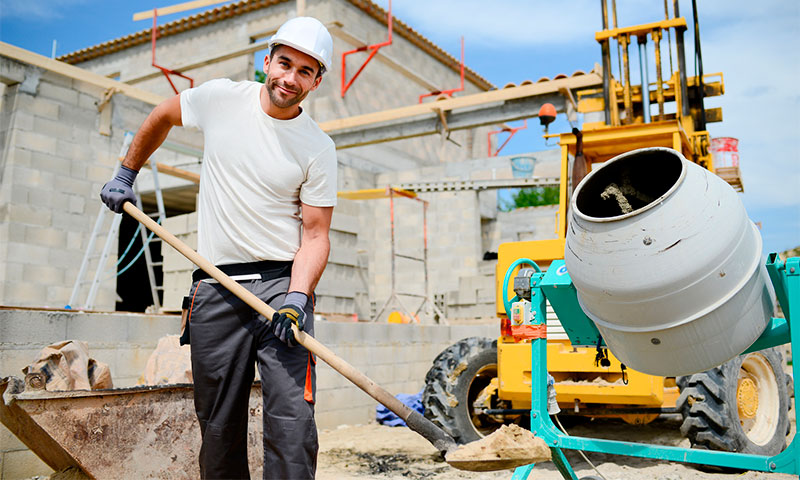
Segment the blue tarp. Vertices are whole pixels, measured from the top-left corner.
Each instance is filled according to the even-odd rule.
[[[386,407],[382,405],[378,405],[376,408],[376,419],[380,424],[390,426],[407,426],[404,421]],[[422,403],[422,395],[423,391],[422,390],[418,393],[413,395],[407,394],[398,394],[395,397],[410,408],[424,415],[424,407]]]

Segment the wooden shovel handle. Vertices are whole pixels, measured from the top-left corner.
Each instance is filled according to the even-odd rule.
[[[247,304],[270,321],[276,311],[252,293],[231,278],[156,222],[130,202],[126,202],[123,207],[124,211],[148,228]],[[336,355],[313,337],[303,332],[298,330],[296,326],[291,325],[298,343],[317,356],[350,381],[380,403],[384,405],[406,422],[413,411],[400,401],[347,362]]]

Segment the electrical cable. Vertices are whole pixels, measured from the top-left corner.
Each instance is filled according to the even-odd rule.
[[[141,224],[138,224],[127,247],[119,257],[116,266],[119,266],[122,262],[131,248],[132,248],[133,244],[134,243],[141,227]]]
[[[147,238],[143,246],[132,260],[124,267],[116,273],[106,278],[108,280],[119,276],[129,269],[141,256],[144,252],[144,248],[147,248],[154,235],[154,232],[151,232]],[[138,226],[133,238],[136,239],[135,235],[138,231]],[[160,224],[161,220],[160,217],[157,221],[158,224]],[[123,256],[127,253],[127,249],[126,251]],[[120,264],[117,262],[117,266]]]
[[[599,476],[605,480],[608,480],[588,458],[582,450],[578,450],[578,452],[583,458],[594,470]],[[569,436],[566,430],[560,422],[557,415],[553,415],[560,430],[567,436]]]

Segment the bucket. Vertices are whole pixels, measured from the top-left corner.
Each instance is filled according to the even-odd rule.
[[[512,171],[512,176],[515,178],[528,178],[532,177],[536,162],[535,157],[523,156],[513,157],[510,159]]]
[[[585,177],[573,194],[565,252],[566,265],[577,291],[580,306],[594,322],[613,354],[631,368],[649,374],[666,376],[683,375],[704,371],[722,364],[746,350],[764,331],[773,314],[774,294],[761,258],[762,239],[733,188],[713,173],[687,160],[677,151],[666,148],[645,148],[619,155]]]
[[[713,161],[715,167],[739,167],[739,162],[738,139],[730,137],[716,137],[711,139],[709,150],[712,154]]]

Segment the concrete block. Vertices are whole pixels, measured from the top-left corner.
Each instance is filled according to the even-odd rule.
[[[84,235],[79,232],[66,232],[66,248],[73,250],[81,250],[85,248],[84,241]],[[88,234],[86,237],[88,243]]]
[[[60,122],[53,119],[38,116],[33,118],[33,128],[28,130],[34,130],[41,134],[55,138],[67,139],[72,138],[72,124]],[[14,123],[18,125],[18,121]]]
[[[49,265],[35,265],[25,264],[23,267],[23,274],[21,278],[23,282],[29,282],[33,284],[48,285],[59,285],[64,283],[64,273],[63,269],[53,267]]]
[[[168,230],[177,236],[187,232],[187,215],[177,215],[170,217],[166,218],[163,223],[164,228]]]
[[[80,214],[84,213],[86,206],[86,199],[75,195],[69,196],[68,208],[68,212]]]
[[[53,266],[60,267],[67,269],[74,269],[79,268],[85,252],[79,251],[62,250],[50,249],[49,250],[46,256],[47,262]],[[110,263],[114,260],[112,257]]]
[[[66,233],[62,230],[52,228],[33,225],[24,226],[25,234],[25,242],[32,245],[37,245],[60,249],[63,248],[66,242]]]
[[[113,177],[113,168],[105,166],[93,164],[86,167],[86,179],[95,182],[103,184],[108,181]]]
[[[180,315],[129,315],[129,319],[128,336],[127,341],[143,345],[149,345],[154,348],[157,344],[158,340],[164,336],[178,334],[180,331]]]
[[[59,86],[69,89],[75,89],[75,80],[69,77],[55,72],[45,71],[42,77],[42,81],[52,85]],[[89,86],[87,85],[81,85],[84,86]]]
[[[53,470],[49,467],[30,450],[16,450],[2,453],[3,462],[2,463],[2,480],[16,480],[27,479],[37,475],[48,476],[52,474]]]
[[[9,205],[9,221],[23,224],[32,225],[47,226],[51,225],[52,213],[50,210],[25,204],[18,204],[14,205]]]
[[[68,303],[71,295],[73,285],[71,284],[62,283],[55,285],[48,285],[46,288],[46,294],[44,306],[49,307],[60,308]]]
[[[74,194],[86,198],[93,197],[99,194],[99,188],[95,189],[92,182],[84,179],[72,178],[70,177],[56,176],[53,186],[56,190],[65,193]]]
[[[57,153],[57,139],[34,131],[29,131],[17,130],[15,133],[16,147],[33,151],[37,151],[54,155]]]
[[[154,343],[151,347],[131,348],[118,348],[116,351],[116,362],[117,366],[114,375],[120,378],[137,378],[144,373],[145,368],[147,361],[157,345]]]
[[[344,345],[359,344],[364,341],[362,324],[331,322],[321,322],[315,326],[316,330],[315,335],[319,340],[327,345],[344,346]]]
[[[37,116],[52,119],[58,119],[59,115],[59,104],[47,99],[40,97],[36,97],[26,94],[18,94],[16,98],[17,98],[18,111],[29,112]]]
[[[436,325],[421,325],[419,327],[422,333],[422,337],[426,339],[426,342],[436,344],[449,343],[450,338],[449,331],[449,327]]]
[[[128,322],[124,315],[108,315],[102,314],[70,313],[64,318],[66,321],[66,330],[64,339],[75,339],[90,342],[100,342],[104,344],[112,343],[113,344],[129,341],[128,336]]]
[[[78,92],[72,88],[56,85],[46,81],[40,83],[38,95],[42,98],[50,99],[69,104],[76,105],[78,104]]]
[[[22,369],[29,365],[37,359],[41,350],[46,344],[30,344],[23,348],[14,348],[14,346],[4,342],[0,355],[0,375],[4,376],[14,376],[21,379],[24,377]]]
[[[48,264],[49,249],[43,246],[31,245],[24,243],[10,242],[7,247],[8,257],[10,259],[24,259],[28,263],[36,265],[44,265]]]
[[[385,343],[390,341],[393,325],[378,323],[371,323],[369,324],[365,324],[363,340],[365,344],[370,345]]]
[[[316,369],[317,381],[317,390],[330,390],[348,387],[352,385],[346,378],[323,362],[318,362]]]
[[[375,416],[375,404],[359,409],[346,408],[334,410],[324,411],[316,415],[316,420],[318,428],[325,429],[330,429],[335,428],[340,425],[356,425],[367,424],[374,420]],[[322,405],[319,401],[317,405]]]

